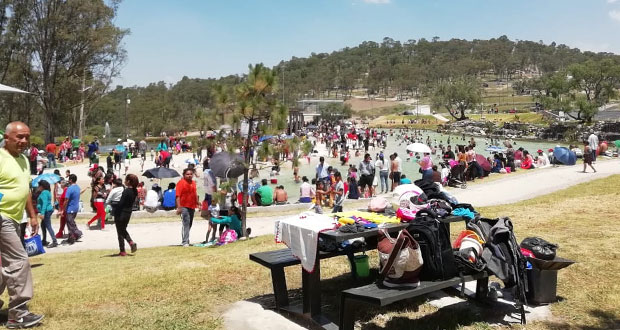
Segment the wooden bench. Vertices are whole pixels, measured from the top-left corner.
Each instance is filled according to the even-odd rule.
[[[270,269],[276,305],[277,310],[289,305],[287,288],[284,268],[290,266],[297,265],[301,263],[299,259],[294,256],[289,248],[284,249],[264,252],[253,253],[249,255],[250,260],[258,263]],[[337,256],[346,255],[348,254],[344,251],[325,252],[320,251],[318,255],[320,259],[325,259]],[[352,251],[357,253],[357,250]]]
[[[482,299],[487,296],[488,278],[486,271],[478,274],[464,276],[464,278],[456,277],[450,280],[431,282],[427,281],[421,282],[418,287],[411,289],[403,289],[387,288],[374,284],[367,285],[342,291],[341,295],[340,310],[340,329],[349,330],[354,329],[355,313],[358,308],[354,302],[361,302],[378,306],[385,306],[395,302],[419,296],[474,280],[477,280],[476,295],[476,299]]]

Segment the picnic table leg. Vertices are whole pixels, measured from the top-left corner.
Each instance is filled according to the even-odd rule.
[[[488,294],[488,285],[489,279],[488,277],[484,277],[477,280],[476,285],[476,296],[475,296],[477,300],[482,300],[486,298]]]
[[[271,271],[272,281],[275,299],[276,307],[278,309],[285,307],[289,305],[287,287],[286,283],[286,279],[283,267],[278,267],[276,268],[272,268]]]
[[[321,294],[320,271],[320,261],[317,249],[317,254],[315,261],[314,269],[312,273],[308,272],[302,267],[302,282],[303,304],[303,313],[309,313],[311,317],[319,316],[321,313]]]
[[[339,330],[354,330],[355,314],[355,309],[353,305],[353,301],[347,301],[345,294],[341,294],[340,309],[339,326]]]

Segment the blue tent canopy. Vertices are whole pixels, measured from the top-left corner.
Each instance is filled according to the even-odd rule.
[[[560,162],[565,165],[575,165],[576,163],[577,158],[576,153],[572,151],[565,147],[555,147],[553,151],[553,154],[554,158]]]

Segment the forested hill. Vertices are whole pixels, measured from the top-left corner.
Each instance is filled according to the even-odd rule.
[[[512,78],[518,73],[550,73],[567,68],[570,64],[583,62],[592,58],[597,59],[609,57],[618,62],[620,57],[614,54],[585,52],[568,46],[529,41],[511,41],[505,35],[495,39],[470,41],[459,39],[444,41],[434,37],[431,41],[424,39],[402,42],[385,37],[382,42],[365,41],[356,47],[347,48],[329,53],[312,54],[307,58],[294,58],[280,63],[275,69],[281,70],[287,96],[294,99],[307,94],[316,96],[323,91],[331,90],[350,94],[352,89],[358,87],[367,88],[369,93],[383,95],[390,91],[397,92],[401,91],[410,92],[425,85],[442,79],[463,76],[478,76],[484,73],[494,73],[500,78]]]
[[[510,40],[505,36],[488,40],[472,40],[452,39],[447,41],[422,39],[403,42],[387,38],[380,42],[366,41],[355,47],[349,47],[330,53],[313,53],[306,58],[294,58],[281,62],[273,68],[279,80],[279,99],[291,106],[301,98],[350,97],[354,89],[381,97],[418,92],[425,94],[438,82],[449,78],[476,77],[483,75],[494,75],[501,79],[514,79],[522,77],[542,76],[566,69],[573,64],[594,61],[608,60],[620,65],[620,56],[608,53],[583,52],[570,46],[520,40],[516,41]],[[141,131],[176,130],[191,122],[202,109],[209,113],[220,112],[216,116],[225,116],[226,104],[230,105],[234,98],[233,86],[243,80],[244,76],[230,76],[217,79],[184,78],[172,86],[166,86],[162,81],[145,87],[118,88],[107,95],[98,105],[92,116],[95,122],[109,121],[116,125],[123,125],[124,117],[122,111],[125,97],[130,97],[133,116],[128,119],[131,126]]]

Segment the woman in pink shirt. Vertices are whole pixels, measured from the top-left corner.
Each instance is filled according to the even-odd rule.
[[[424,153],[424,156],[418,163],[420,166],[422,174],[422,179],[427,180],[432,180],[433,170],[432,172],[432,167],[433,165],[431,157],[429,153]]]

